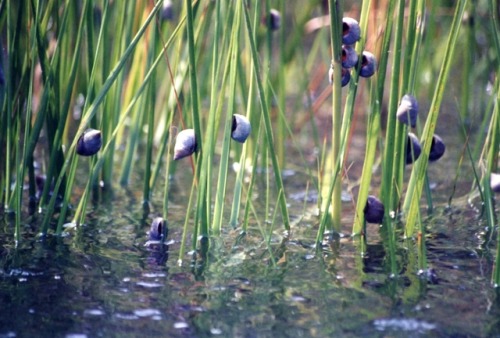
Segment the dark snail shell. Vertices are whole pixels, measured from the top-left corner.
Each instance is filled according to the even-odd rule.
[[[343,20],[343,25],[342,40],[343,44],[347,45],[351,45],[357,42],[360,38],[360,34],[361,32],[360,27],[358,21],[352,18],[348,17],[344,17]]]
[[[232,124],[231,137],[236,141],[242,143],[244,143],[250,134],[251,132],[251,126],[249,121],[245,116],[238,114],[234,114],[232,120]]]
[[[377,198],[375,196],[369,195],[364,209],[364,213],[366,222],[371,223],[381,224],[383,220],[384,214],[384,206],[381,201]]]
[[[83,156],[91,156],[96,154],[101,148],[102,144],[102,139],[100,130],[90,129],[86,129],[80,137],[77,142],[76,149],[76,154]]]
[[[433,162],[438,160],[444,155],[446,147],[442,139],[438,135],[434,134],[432,140],[431,147],[429,155],[429,161]]]
[[[264,24],[268,26],[269,29],[274,31],[279,29],[281,25],[281,15],[279,11],[275,9],[270,9],[269,16],[263,18]]]
[[[415,134],[411,133],[408,133],[408,136],[406,150],[406,164],[410,164],[417,160],[419,157],[421,153],[421,146],[419,141]]]
[[[403,97],[397,111],[397,117],[400,122],[409,125],[414,128],[416,126],[418,111],[418,103],[415,97],[411,95],[407,94],[403,96]]]
[[[363,51],[361,58],[361,64],[359,72],[359,75],[363,77],[370,77],[374,74],[376,70],[377,64],[375,57],[372,53],[367,51]]]
[[[174,155],[173,159],[178,160],[191,155],[196,151],[197,146],[194,129],[185,129],[178,133],[175,144],[174,149]]]
[[[162,10],[161,8],[160,15],[161,19],[165,21],[174,19],[174,12],[173,5],[171,0],[164,0],[162,6]]]
[[[496,193],[500,193],[500,174],[495,173],[491,173],[490,176],[490,186],[492,191]]]
[[[149,239],[152,240],[163,240],[167,238],[168,232],[167,222],[161,217],[156,217],[151,224],[149,234]]]
[[[341,79],[341,86],[344,87],[348,84],[351,78],[350,72],[348,69],[344,68],[342,68]],[[329,81],[331,85],[333,82],[333,66],[331,66],[329,72]]]
[[[357,65],[358,60],[358,56],[354,48],[350,45],[343,45],[342,48],[342,67],[345,68],[351,68]]]

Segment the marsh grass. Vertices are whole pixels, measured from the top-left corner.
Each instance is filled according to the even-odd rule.
[[[161,20],[162,2],[96,0],[51,2],[31,1],[2,1],[0,23],[3,33],[0,63],[0,143],[3,160],[0,171],[0,197],[4,214],[15,214],[14,241],[21,242],[25,224],[38,217],[37,226],[41,235],[61,235],[68,227],[84,224],[91,207],[99,201],[99,193],[125,188],[140,170],[145,221],[156,213],[169,220],[170,176],[188,175],[192,184],[183,188],[189,195],[182,227],[180,263],[191,239],[191,249],[204,248],[228,228],[241,229],[240,244],[249,226],[256,223],[274,265],[281,255],[273,252],[272,234],[280,232],[287,242],[297,224],[292,223],[282,169],[298,165],[305,168],[307,179],[302,185],[319,193],[316,244],[318,250],[345,227],[341,194],[347,183],[349,145],[357,119],[364,114],[366,139],[352,225],[352,237],[363,255],[368,239],[364,214],[368,194],[378,195],[386,208],[380,232],[389,262],[389,273],[397,275],[402,267],[398,266],[396,252],[404,240],[412,249],[411,268],[428,269],[425,239],[428,231],[422,213],[422,193],[426,195],[428,213],[434,208],[427,167],[430,147],[450,82],[461,78],[460,99],[456,99],[466,145],[457,167],[457,176],[463,161],[482,171],[473,186],[485,208],[491,238],[498,235],[494,198],[489,185],[490,174],[498,169],[499,43],[498,5],[493,0],[481,1],[476,6],[464,0],[455,3],[391,0],[376,2],[310,1],[306,4],[292,1],[186,1],[177,3],[175,20]],[[342,18],[347,13],[359,20],[362,34],[355,47],[358,54],[367,49],[377,55],[377,73],[369,79],[359,77],[360,64],[351,71],[351,81],[345,89],[340,87]],[[422,145],[422,155],[411,166],[405,165],[407,134],[411,128],[398,122],[395,114],[403,94],[413,94],[424,107],[430,101],[430,109],[421,111],[415,131]],[[74,153],[78,138],[90,127],[102,131],[102,150],[91,158],[81,158]],[[172,149],[178,131],[193,127],[198,149],[192,157],[173,162]],[[245,115],[252,125],[251,137],[242,145],[231,140],[232,116],[236,113]],[[469,135],[475,116],[471,108],[477,104],[485,110],[476,127],[489,132],[475,136],[477,144],[469,148]],[[317,123],[323,105],[331,114],[332,129],[326,131]],[[270,27],[270,8],[281,10],[281,28]],[[496,73],[491,96],[476,88],[485,85],[490,72]],[[455,50],[464,45],[463,66],[458,72]],[[474,51],[480,33],[489,43],[481,53]],[[315,29],[309,30],[309,19],[328,14]],[[333,86],[325,85],[330,62],[333,66]],[[497,260],[492,283],[500,284],[500,264]],[[260,197],[264,212],[256,212],[255,195]],[[287,156],[290,147],[299,150],[297,159]],[[153,205],[154,195],[161,195],[162,207]],[[471,24],[471,18],[482,15],[483,24]],[[466,9],[470,20],[462,23]],[[237,162],[238,171],[232,172],[233,162]],[[359,12],[348,6],[356,2]]]

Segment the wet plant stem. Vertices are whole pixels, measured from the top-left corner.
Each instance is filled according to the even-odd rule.
[[[247,6],[247,1],[244,1],[240,4],[245,8],[243,9],[245,16],[245,22],[252,53],[252,62],[255,72],[256,80],[260,98],[266,135],[266,138],[269,154],[271,158],[276,184],[277,191],[284,191],[284,189],[281,172],[275,151],[269,110],[261,77],[259,59],[254,39]],[[279,200],[279,204],[285,229],[290,231],[290,224],[286,200],[284,192]]]
[[[500,65],[497,60],[497,74],[495,86],[496,98],[494,102],[493,115],[493,123],[494,125],[492,133],[494,139],[490,143],[488,158],[488,165],[486,177],[484,179],[484,185],[490,185],[490,175],[492,170],[496,170],[498,168],[497,164],[499,147],[500,113],[500,80],[498,76],[500,72]],[[498,2],[493,0],[488,1],[490,17],[491,26],[493,37],[494,45],[497,55],[500,55],[500,35],[499,31],[500,27],[499,18],[495,13],[498,13]],[[496,228],[497,234],[497,245],[494,270],[492,276],[492,283],[497,289],[500,285],[500,237],[498,228],[494,223],[489,225],[490,231],[493,233]],[[486,196],[487,199],[491,204],[492,200],[491,196]],[[488,186],[488,192],[492,191]],[[494,210],[489,211],[493,214]]]
[[[231,134],[233,114],[235,108],[236,90],[236,83],[238,64],[237,59],[239,56],[239,46],[238,39],[240,31],[241,15],[240,6],[236,6],[234,16],[234,22],[231,30],[232,34],[231,39],[229,59],[229,97],[227,110],[224,122],[224,131],[221,157],[220,162],[217,190],[214,208],[214,217],[212,226],[212,230],[215,235],[220,235],[222,224],[222,214],[225,201],[225,196],[227,179],[227,175],[229,163],[229,154],[231,142]]]
[[[461,23],[467,0],[462,0],[457,2],[456,8],[446,48],[444,58],[437,82],[429,113],[422,135],[422,152],[418,160],[414,165],[408,186],[403,209],[406,216],[406,220],[405,235],[408,237],[412,236],[414,229],[417,224],[420,198],[422,193],[425,175],[427,168],[430,150],[440,108],[455,49],[457,37],[460,29]]]
[[[130,43],[111,72],[94,100],[82,117],[81,122],[74,139],[67,151],[66,156],[67,157],[61,169],[61,173],[55,182],[54,191],[58,192],[64,178],[64,174],[70,164],[74,162],[76,144],[78,139],[86,129],[90,121],[96,114],[99,106],[102,102],[120,73],[126,62],[155,15],[161,6],[161,2],[158,2],[155,6]],[[54,211],[57,194],[54,193],[51,198],[42,222],[42,234],[46,233],[49,223]]]
[[[381,123],[381,114],[385,80],[390,48],[389,49],[392,32],[393,18],[396,0],[390,0],[386,11],[387,13],[384,33],[383,37],[378,69],[373,86],[370,88],[371,112],[369,111],[365,157],[363,165],[360,187],[356,208],[356,212],[353,226],[352,235],[355,236],[359,234],[364,223],[364,210],[369,193],[369,189],[371,182],[373,167],[375,160],[377,145],[379,141],[379,134]],[[363,20],[360,24],[363,25]]]
[[[334,186],[332,199],[331,220],[332,222],[327,225],[330,230],[340,231],[341,225],[341,215],[342,203],[341,199],[342,185],[341,173],[342,169],[341,148],[341,132],[342,116],[341,112],[342,94],[341,79],[342,67],[341,60],[342,50],[341,46],[342,26],[342,17],[343,15],[342,2],[338,0],[329,0],[330,27],[332,55],[333,75],[332,116],[332,170],[330,179],[334,182]],[[329,212],[330,204],[327,204],[322,212]],[[336,162],[340,163],[340,170],[336,171]]]
[[[402,155],[400,150],[404,147],[400,144],[406,140],[406,135],[403,139],[403,133],[404,125],[397,123],[396,112],[400,96],[400,89],[399,85],[400,79],[400,72],[402,53],[402,43],[404,28],[405,0],[398,0],[393,52],[393,57],[390,82],[390,92],[388,110],[387,128],[385,140],[382,187],[382,198],[385,209],[385,214],[386,224],[391,227],[388,231],[392,233],[392,224],[388,221],[393,218],[396,211],[400,192],[399,180]]]

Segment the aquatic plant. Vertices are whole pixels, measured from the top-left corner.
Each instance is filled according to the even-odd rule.
[[[169,202],[173,178],[184,177],[182,191],[189,195],[183,222],[181,260],[190,238],[192,251],[224,234],[225,225],[245,232],[258,224],[267,247],[272,248],[272,237],[281,227],[287,236],[293,234],[286,170],[290,168],[307,176],[303,184],[319,193],[318,216],[313,219],[317,250],[343,228],[342,189],[349,188],[356,206],[351,235],[357,241],[366,222],[383,223],[380,230],[387,252],[390,273],[398,274],[397,248],[402,239],[416,242],[420,269],[426,270],[425,223],[421,216],[421,194],[432,195],[426,167],[449,151],[448,160],[461,145],[446,144],[435,134],[448,84],[455,82],[455,52],[463,37],[470,48],[475,43],[474,30],[462,18],[469,2],[462,0],[455,3],[391,0],[380,4],[363,0],[358,20],[344,16],[344,2],[328,0],[329,24],[322,18],[312,18],[320,11],[318,2],[291,3],[280,1],[274,10],[270,2],[192,1],[121,2],[88,0],[81,2],[45,3],[6,2],[0,15],[6,37],[0,62],[0,153],[4,159],[0,172],[0,195],[3,211],[15,214],[14,240],[21,241],[24,222],[40,211],[36,231],[43,235],[61,235],[72,225],[84,224],[88,214],[110,191],[131,185],[140,177],[145,219],[159,208],[163,223],[169,221]],[[479,172],[474,188],[484,205],[490,236],[496,235],[494,196],[498,153],[498,78],[490,80],[490,94],[480,93],[476,81],[498,63],[498,19],[491,14],[477,30],[489,42],[476,70],[471,66],[474,59],[469,48],[460,78],[471,80],[463,82],[458,107],[464,126],[473,119],[469,106],[483,98],[480,130],[489,130],[471,137],[477,144],[468,154],[470,165]],[[352,162],[347,163],[355,122],[362,121],[366,118],[365,151]],[[154,220],[149,237],[162,237],[162,222]],[[362,161],[363,165],[360,181],[348,169]],[[320,118],[324,111],[331,111],[331,128]],[[436,10],[442,6],[455,13],[449,17]],[[496,3],[488,1],[489,12],[496,13]],[[307,31],[306,26],[313,19],[317,28]],[[357,18],[359,13],[352,7],[348,14]],[[387,111],[386,125],[380,116]],[[442,161],[432,164],[438,171]]]

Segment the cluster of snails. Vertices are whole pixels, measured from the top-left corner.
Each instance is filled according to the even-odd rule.
[[[418,106],[417,99],[411,95],[407,94],[403,96],[403,97],[396,113],[398,121],[407,125],[412,128],[415,128],[417,124]],[[381,201],[374,196],[369,196],[364,210],[366,221],[370,223],[382,223],[384,216],[384,206]],[[406,146],[406,152],[405,163],[410,164],[417,160],[422,152],[422,148],[416,135],[412,132],[408,133],[408,138]],[[439,160],[443,156],[446,149],[443,140],[439,136],[434,134],[432,138],[431,149],[429,155],[429,161],[432,162]],[[495,182],[499,193],[500,191],[500,175],[492,174],[491,177],[492,190]]]
[[[178,133],[175,143],[173,159],[178,160],[192,155],[197,149],[196,135],[194,129],[184,129]],[[240,143],[244,143],[251,133],[251,126],[249,121],[245,116],[238,114],[233,114],[231,130],[231,138]],[[161,241],[166,239],[168,233],[167,222],[162,217],[156,217],[153,221],[150,228],[149,235],[150,240],[157,241]]]
[[[341,58],[342,68],[341,83],[342,87],[346,86],[350,81],[351,77],[350,70],[352,67],[357,68],[359,63],[359,75],[362,77],[370,77],[375,73],[377,65],[375,57],[371,52],[363,51],[359,57],[354,48],[354,44],[360,39],[361,30],[359,24],[355,19],[348,17],[343,17],[342,40],[342,54]],[[331,84],[333,81],[333,63],[329,71],[329,80]]]
[[[402,98],[396,114],[399,122],[407,125],[412,128],[416,127],[418,112],[418,102],[412,95],[406,94]],[[370,223],[382,223],[384,212],[384,206],[380,200],[373,196],[369,196],[364,209],[365,220]],[[414,133],[408,132],[407,141],[405,163],[410,164],[417,160],[421,153],[421,146],[417,137]],[[439,160],[444,154],[446,148],[442,138],[435,134],[432,140],[429,156],[429,161],[432,162]],[[494,185],[499,193],[500,191],[500,174],[491,174],[491,182],[492,190],[495,191]]]
[[[418,102],[414,96],[407,94],[402,98],[396,114],[399,122],[407,125],[415,129],[416,125],[418,112]],[[410,132],[408,134],[406,152],[406,164],[410,164],[417,160],[421,153],[421,145],[416,135]],[[442,138],[435,134],[432,140],[429,156],[429,161],[432,162],[439,160],[444,154],[446,148]]]
[[[197,150],[197,146],[196,137],[194,129],[185,129],[178,133],[174,147],[174,154],[173,159],[178,160],[191,155]],[[231,138],[238,142],[244,143],[250,134],[251,132],[251,126],[249,120],[245,116],[238,114],[234,114],[232,118]]]

